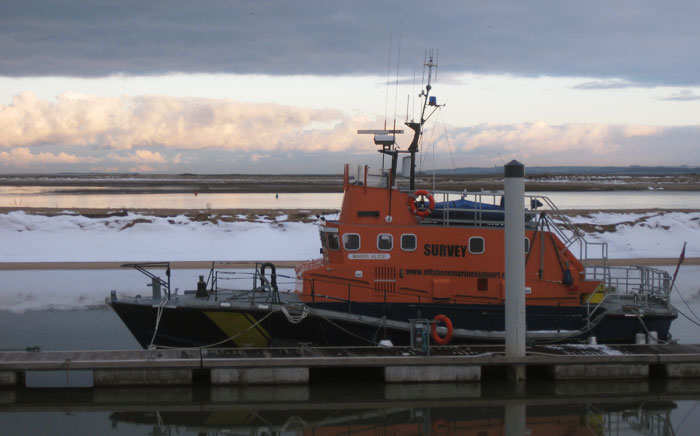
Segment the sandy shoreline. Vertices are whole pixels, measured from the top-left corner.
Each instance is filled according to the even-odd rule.
[[[103,262],[90,261],[86,262],[0,262],[0,270],[89,270],[112,269],[120,269],[121,264],[136,263],[132,261],[116,262],[111,261]],[[677,264],[678,258],[632,258],[628,259],[609,259],[610,266],[629,266],[633,265],[646,266],[672,266]],[[172,261],[170,267],[174,269],[210,269],[212,261]],[[262,261],[221,261],[216,264],[217,269],[242,269],[253,268]],[[279,268],[293,268],[303,260],[295,261],[269,261]],[[685,258],[683,265],[700,265],[700,258]],[[593,260],[591,264],[599,264]]]

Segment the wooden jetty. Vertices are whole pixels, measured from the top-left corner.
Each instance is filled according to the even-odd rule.
[[[92,372],[92,386],[111,386],[184,385],[200,382],[216,385],[305,384],[312,380],[314,373],[323,373],[327,376],[341,378],[349,372],[366,373],[368,378],[383,379],[386,383],[409,382],[475,382],[497,378],[507,378],[514,368],[541,377],[557,380],[680,378],[700,378],[700,345],[568,345],[529,346],[525,357],[506,357],[503,346],[433,347],[426,353],[406,347],[315,348],[168,349],[121,351],[14,351],[0,352],[0,386],[15,386],[24,384],[28,374],[46,372]]]

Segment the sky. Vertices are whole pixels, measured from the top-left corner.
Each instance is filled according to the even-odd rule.
[[[421,146],[420,169],[499,166],[514,158],[528,166],[565,165],[700,165],[700,11],[699,2],[679,0],[667,5],[652,1],[427,1],[261,1],[3,0],[0,4],[0,173],[69,172],[214,173],[341,173],[343,163],[382,165],[371,136],[357,134],[357,129],[391,128],[417,116],[426,52],[432,50],[439,65],[432,92],[443,106],[427,122]],[[408,132],[396,140],[404,150],[411,141]]]

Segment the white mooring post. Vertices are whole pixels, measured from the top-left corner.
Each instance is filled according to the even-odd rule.
[[[504,166],[505,182],[505,312],[505,350],[507,356],[517,357],[525,356],[526,344],[525,299],[525,263],[524,240],[525,236],[524,191],[524,165],[514,160]],[[515,368],[514,378],[522,381],[525,377],[523,365]]]

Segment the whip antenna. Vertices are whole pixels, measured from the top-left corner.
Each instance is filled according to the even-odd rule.
[[[389,51],[388,55],[387,70],[386,88],[385,97],[385,109],[384,126],[385,131],[386,129],[387,116],[388,106],[388,98],[390,78],[391,55],[392,51],[393,33],[393,22],[391,25]]]

